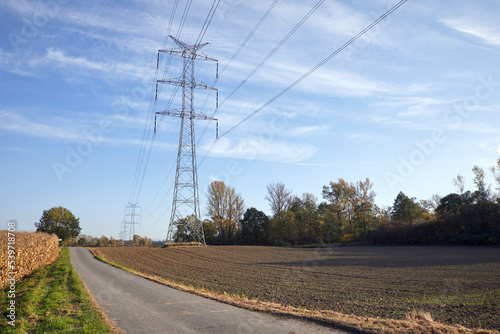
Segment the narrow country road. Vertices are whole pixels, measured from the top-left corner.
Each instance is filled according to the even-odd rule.
[[[85,284],[109,318],[115,321],[117,326],[128,334],[137,333],[145,334],[152,333],[256,333],[347,333],[345,332],[314,324],[290,319],[281,319],[273,316],[246,310],[173,289],[101,262],[93,257],[89,250],[82,248],[70,248],[71,262]]]

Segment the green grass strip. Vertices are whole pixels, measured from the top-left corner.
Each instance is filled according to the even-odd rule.
[[[15,300],[16,311],[15,328],[7,323],[11,320],[6,317],[6,309],[10,300],[8,296],[8,288],[0,292],[0,303],[2,314],[0,321],[0,333],[112,333],[111,329],[105,324],[100,316],[92,307],[83,284],[70,263],[69,248],[63,248],[59,259],[54,263],[36,271],[26,278],[16,284],[16,295]]]

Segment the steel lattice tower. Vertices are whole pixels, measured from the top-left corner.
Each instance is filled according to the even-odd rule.
[[[205,243],[204,233],[200,215],[195,137],[195,119],[212,120],[218,120],[200,112],[196,112],[194,108],[194,89],[218,90],[216,88],[210,87],[203,83],[196,82],[194,72],[195,60],[217,61],[217,60],[197,51],[209,43],[189,45],[171,36],[177,47],[170,50],[158,50],[157,68],[158,66],[160,52],[183,58],[183,72],[179,78],[158,80],[156,84],[156,100],[158,96],[158,84],[163,83],[182,87],[182,109],[160,111],[155,113],[155,133],[156,131],[156,115],[164,115],[177,117],[181,119],[176,171],[172,210],[167,235],[167,242],[173,242],[177,231],[183,232],[197,242]]]
[[[137,209],[141,210],[139,206],[136,205],[139,203],[130,203],[129,201],[129,205],[125,209],[130,209],[130,213],[125,213],[125,217],[130,219],[128,221],[127,218],[124,222],[126,228],[126,224],[130,225],[129,234],[129,240],[133,242],[135,233],[136,233],[135,229],[135,225],[140,225],[140,223],[138,219],[141,215],[136,212]],[[124,230],[124,233],[126,233],[126,230]]]

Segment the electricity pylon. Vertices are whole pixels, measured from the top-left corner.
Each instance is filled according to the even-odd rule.
[[[125,215],[125,219],[124,223],[125,227],[127,224],[130,225],[129,234],[129,239],[132,243],[133,242],[135,233],[135,225],[140,224],[139,219],[141,215],[137,213],[136,214],[136,209],[140,209],[141,208],[136,205],[139,203],[130,203],[129,201],[129,205],[125,208],[127,209],[125,210],[130,209],[130,213],[126,213]],[[126,219],[129,218],[128,220]]]
[[[158,51],[157,66],[158,67],[160,52],[183,58],[183,72],[179,78],[157,80],[155,98],[158,99],[158,84],[162,83],[182,87],[182,109],[160,111],[155,113],[155,134],[156,132],[156,115],[172,116],[181,118],[180,130],[174,191],[172,209],[167,235],[167,242],[173,242],[177,232],[182,232],[191,237],[196,242],[206,244],[200,214],[197,170],[194,119],[211,120],[217,121],[217,119],[194,110],[194,89],[204,89],[217,91],[217,89],[195,80],[194,71],[195,60],[216,61],[218,69],[218,60],[197,51],[209,43],[189,45],[171,36],[176,45],[175,49]]]
[[[124,245],[125,241],[127,237],[127,224],[126,220],[124,220],[120,229],[119,238],[121,242],[121,245]]]

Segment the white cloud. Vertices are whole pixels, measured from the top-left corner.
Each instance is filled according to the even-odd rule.
[[[349,132],[351,133],[346,133],[345,136],[348,140],[359,143],[369,143],[373,144],[374,142],[378,142],[382,140],[384,138],[380,135],[376,135],[369,133],[365,132],[361,133],[357,132]]]
[[[53,138],[67,140],[77,140],[82,136],[68,129],[68,127],[60,125],[58,126],[38,123],[13,112],[4,111],[0,111],[0,128],[9,131],[25,135],[41,138]]]
[[[411,82],[407,84],[395,83],[388,81],[388,77],[383,77],[383,79],[373,79],[370,74],[359,74],[352,71],[329,69],[327,64],[312,73],[296,86],[292,89],[311,93],[320,94],[329,96],[333,95],[345,97],[358,97],[384,95],[396,95],[421,93],[430,90],[430,84],[423,82]],[[279,61],[271,61],[266,64],[266,68],[258,72],[258,79],[267,83],[275,83],[281,86],[288,85],[292,83],[310,70],[313,66],[307,67],[292,60],[281,60]]]
[[[310,135],[312,134],[317,135],[325,132],[331,129],[331,125],[321,125],[319,126],[302,126],[289,130],[293,136],[304,135]]]
[[[154,66],[146,67],[133,63],[120,62],[113,60],[104,62],[92,60],[83,56],[76,57],[68,55],[60,49],[51,47],[46,50],[46,54],[41,58],[32,58],[28,63],[34,68],[40,65],[54,66],[60,68],[62,73],[68,76],[68,78],[75,78],[75,69],[78,68],[79,75],[86,74],[91,74],[96,78],[115,80],[118,78],[123,79],[140,79],[144,82],[148,81],[152,81],[154,70]],[[147,93],[149,95],[149,86]]]
[[[467,34],[474,36],[481,39],[485,43],[495,46],[500,46],[500,29],[497,24],[491,24],[487,22],[483,21],[478,21],[470,19],[465,18],[455,19],[446,19],[441,22],[450,28],[461,32]]]
[[[53,62],[57,64],[58,66],[69,67],[73,66],[86,68],[91,70],[108,71],[113,67],[113,63],[102,63],[96,62],[89,60],[84,57],[76,57],[66,56],[64,52],[58,49],[53,48],[49,48],[45,57],[41,60],[49,63]]]
[[[234,140],[226,138],[220,138],[210,150],[209,144],[203,147],[203,151],[208,151],[207,155],[219,157],[242,159],[251,159],[267,161],[273,161],[290,163],[294,163],[304,161],[314,155],[317,151],[316,147],[309,144],[298,144],[287,142],[262,138],[249,138]]]
[[[98,123],[94,124],[94,127],[82,128],[80,123],[78,129],[71,124],[77,124],[80,122],[74,120],[55,118],[50,119],[47,123],[58,124],[56,125],[51,125],[31,120],[18,114],[12,112],[0,110],[0,129],[31,137],[46,139],[50,139],[61,140],[65,143],[74,143],[83,140],[89,140],[104,144],[111,146],[125,146],[140,147],[145,144],[142,139],[130,138],[122,138],[115,136],[108,132],[104,133],[99,127]],[[176,145],[171,143],[160,141],[155,141],[154,148],[158,150],[175,150]],[[22,150],[21,148],[9,147],[3,147],[6,149],[15,150],[13,149]],[[116,126],[116,120],[113,121],[114,118],[109,118],[113,126]]]

